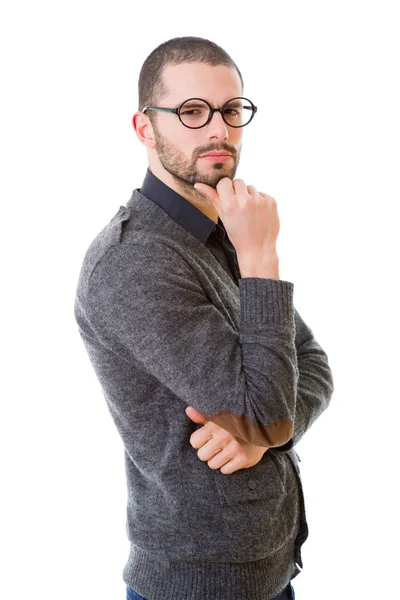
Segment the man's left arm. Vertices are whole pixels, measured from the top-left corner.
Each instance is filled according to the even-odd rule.
[[[302,319],[296,309],[294,309],[296,333],[295,338],[299,376],[297,385],[294,420],[294,435],[285,445],[266,448],[246,443],[212,422],[208,422],[207,418],[192,407],[186,408],[186,413],[189,418],[196,423],[205,425],[192,434],[190,440],[191,445],[198,450],[199,460],[207,461],[210,468],[219,469],[224,473],[230,474],[240,469],[249,468],[259,462],[266,451],[281,452],[286,452],[294,447],[310,427],[328,406],[334,390],[332,374],[326,354],[316,340],[311,330]]]
[[[299,376],[296,395],[294,422],[294,435],[288,442],[281,446],[272,448],[276,451],[284,452],[289,450],[297,444],[315,421],[326,409],[329,405],[334,389],[333,378],[327,355],[315,339],[312,331],[303,320],[296,309],[294,308],[296,333],[295,342],[297,353]]]

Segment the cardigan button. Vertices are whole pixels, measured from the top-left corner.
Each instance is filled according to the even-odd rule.
[[[257,486],[257,482],[253,479],[249,479],[248,482],[248,487],[251,489],[255,489]]]

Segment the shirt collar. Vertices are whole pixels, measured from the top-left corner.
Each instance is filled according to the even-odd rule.
[[[162,208],[174,220],[202,242],[205,243],[212,231],[217,230],[224,238],[225,234],[225,229],[222,222],[218,216],[218,225],[188,201],[158,178],[148,168],[142,186],[138,191]]]

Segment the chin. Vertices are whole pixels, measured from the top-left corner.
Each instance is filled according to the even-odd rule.
[[[218,174],[219,175],[212,177],[211,175],[210,177],[204,176],[198,179],[198,182],[201,182],[206,184],[214,188],[216,188],[216,187],[220,180],[227,176],[226,175]]]

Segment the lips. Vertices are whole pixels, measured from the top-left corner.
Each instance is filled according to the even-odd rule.
[[[231,157],[231,154],[230,154],[226,152],[211,152],[200,156],[203,157],[214,157],[212,156],[219,157]]]

